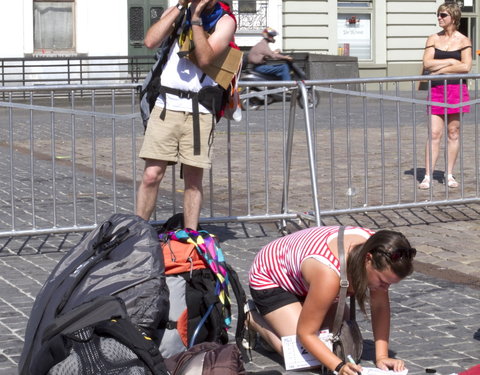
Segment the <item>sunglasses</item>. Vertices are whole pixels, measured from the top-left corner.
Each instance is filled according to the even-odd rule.
[[[399,248],[389,252],[378,249],[373,250],[372,253],[378,252],[388,258],[393,262],[395,262],[403,258],[410,260],[414,258],[415,257],[417,252],[415,248]]]
[[[443,19],[449,16],[451,16],[447,13],[437,13],[437,18],[439,17]]]

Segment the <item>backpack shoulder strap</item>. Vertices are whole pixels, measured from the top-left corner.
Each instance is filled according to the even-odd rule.
[[[184,25],[186,19],[185,15],[187,10],[184,7],[180,12],[176,19],[174,23],[174,28],[171,33],[161,44],[158,48],[155,55],[155,59],[156,61],[152,67],[150,74],[145,80],[141,90],[140,95],[143,96],[148,89],[149,89],[154,78],[160,75],[167,60],[171,48],[173,44],[178,37],[178,32],[180,28]]]
[[[107,335],[116,339],[121,343],[129,348],[139,357],[140,357],[152,372],[153,374],[164,375],[168,375],[169,374],[165,366],[163,357],[160,353],[158,348],[153,340],[137,327],[128,319],[121,319],[119,320],[110,320],[102,322],[95,327],[95,331],[99,334],[103,335]]]
[[[220,6],[224,12],[224,14],[228,14],[235,22],[236,27],[237,25],[237,21],[235,16],[232,12],[230,7],[229,4],[226,3],[222,1],[219,1]]]
[[[184,216],[183,212],[180,212],[175,214],[165,221],[162,226],[157,229],[157,233],[161,234],[173,231],[184,228]]]
[[[186,17],[185,16],[186,9],[184,7],[175,20],[174,27],[171,34],[165,39],[157,50],[155,57],[156,60],[146,77],[139,92],[141,115],[144,127],[146,129],[150,114],[153,109],[156,100],[160,92],[160,77],[168,58],[169,53],[174,43],[178,36],[179,29],[184,25]]]
[[[242,346],[243,335],[245,328],[245,324],[246,316],[244,311],[244,307],[246,303],[246,294],[239,279],[236,271],[227,262],[226,266],[229,277],[230,284],[234,293],[237,304],[238,315],[237,320],[237,325],[235,333],[235,341],[243,357],[245,362],[249,362],[249,357],[247,354],[246,349]]]
[[[237,21],[235,16],[232,12],[230,6],[226,3],[222,1],[220,1],[217,3],[220,9],[220,13],[217,14],[218,17],[216,19],[213,24],[207,25],[207,27],[206,31],[210,34],[212,34],[215,30],[217,22],[225,15],[228,15],[234,20],[235,24],[235,32],[237,28]],[[231,47],[239,49],[239,47],[235,44],[234,40],[234,36],[230,44]]]
[[[91,327],[103,321],[114,318],[119,319],[127,318],[127,314],[124,302],[119,298],[112,296],[100,296],[73,309],[55,319],[45,330],[42,336],[42,346],[38,353],[33,356],[29,368],[21,372],[22,375],[30,374],[30,369],[35,369],[35,373],[42,374],[47,374],[50,369],[56,364],[64,360],[69,354],[71,347],[65,345],[64,336],[67,336],[74,332],[87,327]]]

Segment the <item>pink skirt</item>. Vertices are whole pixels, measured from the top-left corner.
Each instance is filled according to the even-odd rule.
[[[446,88],[446,96],[448,104],[457,104],[461,102],[459,101],[465,102],[470,100],[469,95],[468,89],[466,84],[447,84],[446,86],[444,85],[432,86],[431,88],[429,100],[439,103],[444,103],[445,95],[445,86]],[[466,105],[456,108],[447,108],[447,114],[460,113],[460,108],[464,114],[470,112],[470,105]],[[431,114],[438,115],[445,115],[445,109],[446,108],[432,105],[431,107]]]

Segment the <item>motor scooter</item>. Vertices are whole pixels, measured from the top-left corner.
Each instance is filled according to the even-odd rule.
[[[250,95],[246,98],[241,99],[241,104],[243,109],[258,109],[262,106],[284,101],[291,101],[292,94],[290,90],[285,91],[280,88],[276,91],[274,87],[256,86],[251,86],[248,91]],[[250,82],[279,81],[280,79],[276,76],[257,72],[253,70],[253,66],[245,61],[243,65],[240,81]],[[305,72],[294,62],[290,61],[286,61],[290,68],[292,80],[306,80],[307,78]],[[307,87],[307,100],[309,108],[317,107],[320,101],[320,93],[311,87]],[[301,91],[297,92],[297,103],[303,110],[304,102],[302,98]],[[245,93],[245,87],[241,90]],[[251,95],[258,92],[258,95]],[[266,89],[270,92],[265,93]]]

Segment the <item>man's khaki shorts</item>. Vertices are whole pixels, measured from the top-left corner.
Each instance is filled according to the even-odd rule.
[[[150,116],[139,156],[144,159],[150,159],[166,161],[173,163],[179,162],[186,165],[207,169],[211,168],[211,157],[214,127],[212,119],[213,115],[200,113],[200,155],[194,155],[193,118],[193,114],[189,112],[166,110],[164,119],[159,118],[163,109],[155,106]]]

